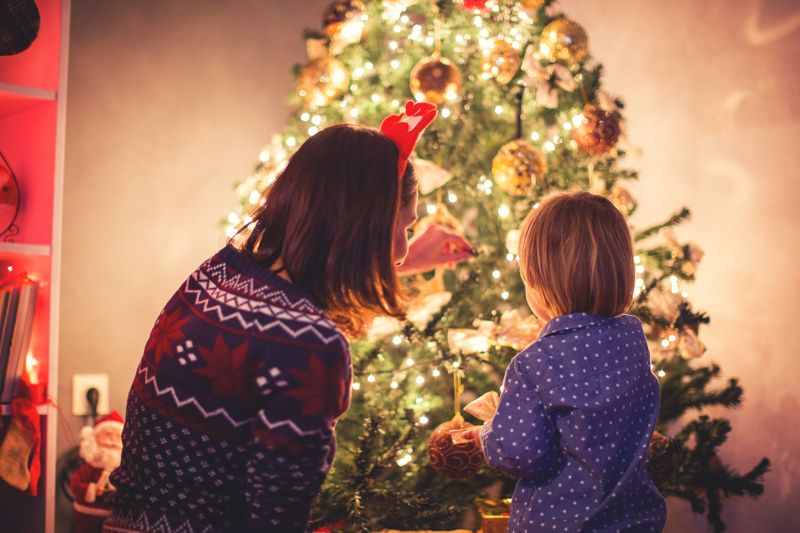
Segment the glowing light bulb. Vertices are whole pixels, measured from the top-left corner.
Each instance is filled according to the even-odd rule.
[[[507,204],[503,204],[499,207],[498,211],[498,215],[502,218],[507,218],[510,214],[510,208]]]
[[[303,112],[300,116],[301,121],[306,122],[309,120],[310,116],[311,115],[307,112]]]
[[[572,118],[572,122],[575,127],[582,125],[585,119],[584,115],[580,113],[579,113]]]
[[[357,391],[358,389],[359,391],[361,387],[359,382],[355,381],[356,382],[353,382],[352,388]]]
[[[396,51],[398,47],[398,43],[395,41],[390,41],[388,44],[389,49],[393,51]]]
[[[316,126],[310,126],[308,130],[308,135],[311,136],[315,135],[319,130],[320,129]]]
[[[439,377],[441,373],[439,369],[437,368],[435,368],[432,372],[433,377]]]
[[[393,389],[397,389],[399,386],[399,384],[395,381],[394,380],[390,383],[390,387]]]
[[[424,382],[425,381],[423,376],[421,375],[419,375],[415,380],[417,384],[423,384]]]
[[[413,457],[409,454],[407,453],[400,458],[396,460],[396,462],[400,467],[405,466],[411,462]]]
[[[376,379],[374,375],[371,374],[367,377],[367,381],[371,383],[374,383]]]
[[[234,212],[230,212],[228,216],[228,222],[231,224],[235,225],[239,223],[240,219],[238,215]]]
[[[563,125],[563,129],[567,130],[567,131],[571,130],[573,126],[571,122],[564,122]]]
[[[380,95],[376,93],[373,93],[370,98],[372,102],[376,103],[380,101]]]
[[[657,374],[658,376],[662,378],[665,377],[666,373],[664,370],[659,370]]]
[[[509,292],[507,291],[503,291],[501,294],[501,298],[504,300],[508,300],[510,296]]]
[[[555,145],[552,141],[548,140],[543,145],[543,149],[548,152],[553,152],[555,149]]]
[[[270,152],[267,150],[262,150],[259,154],[259,160],[262,162],[266,162],[269,160],[270,156]]]
[[[422,415],[419,419],[419,423],[422,425],[427,425],[429,421],[428,417],[426,415]]]
[[[318,126],[320,125],[322,121],[322,117],[319,115],[314,115],[311,119],[312,124]]]
[[[408,357],[405,362],[409,366],[413,366],[415,362],[414,361],[411,357]]]
[[[437,211],[437,209],[436,205],[432,204],[428,204],[426,208],[427,213],[430,215],[432,215],[436,213]]]
[[[445,107],[445,108],[442,109],[441,114],[443,118],[449,118],[451,115],[451,113],[450,109]]]
[[[373,69],[374,67],[373,63],[368,61],[364,64],[364,68],[368,71]]]
[[[539,140],[540,139],[540,135],[539,133],[534,131],[530,135],[531,140],[534,141],[534,142]]]
[[[460,366],[460,362],[458,361],[456,361],[452,363],[452,366],[455,368],[459,368]]]
[[[392,340],[392,343],[395,345],[399,345],[401,344],[403,340],[401,336],[399,335],[395,335]]]
[[[296,138],[293,136],[291,136],[286,139],[285,144],[290,148],[292,148],[296,146],[297,142]]]
[[[515,257],[516,256],[512,253],[508,253],[506,256],[507,261],[512,262],[510,261],[514,261]]]
[[[260,199],[261,195],[258,190],[252,190],[250,193],[249,198],[249,202],[251,205],[255,205],[258,201]]]
[[[396,59],[394,59],[390,61],[390,65],[392,69],[398,69],[400,66],[400,61]]]
[[[417,404],[421,404],[424,401],[422,397],[418,396],[415,401]]]
[[[451,203],[456,203],[458,200],[458,198],[456,194],[451,192],[449,193],[448,194],[448,201]]]
[[[360,112],[358,108],[353,108],[349,110],[349,113],[348,113],[351,118],[356,118],[358,117]]]
[[[492,277],[495,279],[499,279],[501,274],[499,270],[494,270],[492,273]]]
[[[495,113],[495,114],[500,115],[503,113],[504,109],[502,105],[496,105],[494,109]]]

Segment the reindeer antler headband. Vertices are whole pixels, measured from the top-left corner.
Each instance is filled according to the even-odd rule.
[[[425,128],[436,118],[438,112],[436,106],[427,102],[420,102],[408,101],[405,105],[405,112],[391,115],[385,118],[380,127],[380,131],[389,138],[397,145],[399,151],[398,166],[399,176],[402,180],[409,158]]]

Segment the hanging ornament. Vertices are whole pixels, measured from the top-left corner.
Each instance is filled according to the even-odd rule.
[[[627,217],[631,214],[635,207],[636,203],[632,195],[628,189],[616,182],[612,187],[610,192],[607,196],[608,198],[621,213]]]
[[[405,275],[426,272],[441,267],[453,268],[456,263],[470,259],[477,255],[477,251],[466,239],[458,222],[447,210],[443,205],[437,205],[434,214],[422,218],[415,227],[415,235],[409,243],[409,253],[404,263],[397,268],[398,274]]]
[[[545,67],[541,64],[533,46],[528,46],[522,62],[522,69],[528,73],[528,80],[536,89],[536,100],[538,104],[551,109],[558,109],[558,95],[559,89],[569,92],[574,91],[577,86],[572,74],[568,68],[558,63],[554,63]]]
[[[309,105],[317,107],[329,104],[331,100],[345,91],[349,84],[349,75],[344,65],[338,59],[328,56],[311,60],[301,69],[298,81],[298,93]]]
[[[666,227],[661,229],[660,233],[661,237],[665,239],[670,249],[675,260],[681,262],[681,270],[688,275],[694,275],[704,255],[704,251],[696,244],[691,242],[681,245],[672,227]]]
[[[486,352],[490,348],[494,334],[495,326],[494,322],[486,320],[476,320],[474,324],[478,329],[458,328],[449,328],[447,332],[447,337],[448,347],[451,352],[467,355]]]
[[[474,426],[459,416],[438,426],[432,433],[428,441],[428,455],[431,465],[436,472],[445,477],[452,479],[465,479],[475,475],[484,463],[483,453],[479,446],[471,440],[460,444],[454,444],[451,432],[470,428]]]
[[[605,111],[595,105],[587,104],[582,111],[582,117],[572,131],[572,138],[581,150],[587,154],[597,156],[605,154],[614,147],[620,135],[620,120],[618,114]]]
[[[408,304],[407,319],[410,322],[419,330],[424,330],[435,314],[440,312],[443,307],[449,303],[452,298],[452,293],[445,291],[433,293],[434,294],[420,295],[410,300]]]
[[[416,100],[429,102],[435,105],[440,105],[446,102],[454,102],[458,99],[461,82],[461,74],[455,65],[445,58],[441,57],[437,52],[421,61],[412,69],[410,83],[411,92]]]
[[[533,314],[521,312],[517,309],[513,309],[502,313],[500,322],[495,329],[495,341],[498,345],[510,347],[518,351],[523,349],[529,345],[537,339],[543,327],[543,322]]]
[[[414,161],[415,173],[417,178],[419,193],[424,196],[429,194],[449,181],[453,174],[432,162],[424,159],[416,158]]]
[[[576,64],[583,60],[588,54],[588,39],[585,30],[578,23],[566,18],[561,18],[553,21],[543,28],[539,49],[540,54],[551,62],[562,61],[571,66]]]
[[[684,326],[680,331],[678,342],[678,351],[681,356],[688,359],[699,358],[705,353],[707,349],[703,342],[699,338],[696,331],[690,327]]]
[[[544,0],[520,0],[520,5],[525,12],[530,18],[534,18],[537,12],[544,4]]]
[[[525,84],[520,80],[516,97],[517,102],[516,117],[516,139],[502,146],[492,161],[492,173],[496,184],[508,194],[514,196],[526,196],[530,194],[536,182],[542,180],[546,174],[548,169],[546,158],[541,151],[522,139],[522,104]]]
[[[491,8],[493,3],[491,0],[460,0],[460,3],[463,8],[475,14],[480,14],[488,12]]]
[[[440,425],[432,433],[428,440],[428,455],[431,465],[436,472],[445,477],[452,479],[465,479],[474,475],[485,462],[483,452],[478,443],[471,439],[459,444],[453,442],[453,432],[458,432],[474,426],[464,420],[460,413],[463,388],[459,371],[455,370],[454,375],[455,416],[451,420]]]
[[[391,22],[397,21],[405,10],[410,6],[417,2],[417,0],[383,0],[384,16]]]
[[[504,85],[510,82],[514,77],[519,69],[521,62],[519,51],[517,51],[509,41],[502,37],[497,37],[489,40],[488,44],[482,51],[482,70],[484,78],[493,78],[499,83]]]
[[[526,141],[519,139],[510,142],[502,146],[492,161],[492,173],[495,181],[500,188],[508,194],[514,196],[526,196],[530,194],[535,183],[542,180],[548,171],[547,161],[543,153]]]
[[[365,25],[367,18],[362,0],[337,0],[329,5],[326,9],[323,18],[323,28],[326,35],[331,38],[331,42],[335,47],[342,48],[348,45],[360,42],[363,37]]]

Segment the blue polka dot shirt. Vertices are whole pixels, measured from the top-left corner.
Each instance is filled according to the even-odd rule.
[[[487,462],[492,467],[519,478],[513,497],[509,522],[509,532],[559,531],[638,532],[662,531],[666,513],[664,500],[649,478],[647,463],[649,444],[659,412],[660,392],[658,381],[652,372],[649,353],[641,323],[636,317],[625,315],[614,317],[576,313],[558,317],[547,323],[537,341],[513,358],[507,369],[498,409],[493,419],[481,429],[480,436]]]

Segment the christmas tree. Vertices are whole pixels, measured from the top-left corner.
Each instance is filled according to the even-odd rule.
[[[367,337],[352,343],[354,376],[352,407],[337,425],[339,454],[314,511],[315,522],[353,530],[443,528],[475,524],[476,500],[484,507],[511,494],[515,481],[478,464],[473,450],[451,445],[449,434],[432,430],[449,421],[461,426],[461,403],[500,386],[508,360],[535,339],[542,324],[528,312],[516,264],[516,227],[544,196],[556,190],[581,189],[605,195],[628,217],[638,206],[624,184],[638,173],[621,165],[626,151],[622,102],[602,89],[602,66],[591,57],[586,32],[549,0],[337,0],[323,14],[323,33],[306,32],[309,61],[297,68],[298,91],[289,98],[296,112],[263,152],[254,174],[236,186],[241,205],[226,220],[228,235],[250,221],[248,217],[295,148],[324,126],[347,121],[377,126],[385,116],[399,111],[407,99],[427,100],[439,106],[439,115],[417,148],[416,168],[420,186],[420,220],[413,239],[420,250],[405,267],[410,303],[407,323],[377,317]],[[720,512],[726,497],[761,494],[767,458],[743,474],[721,462],[717,452],[732,430],[727,420],[703,415],[706,406],[737,407],[744,393],[735,378],[720,383],[721,367],[703,362],[702,328],[710,318],[689,303],[684,286],[693,280],[703,253],[696,244],[679,242],[673,229],[691,215],[683,208],[669,219],[646,228],[632,228],[637,276],[632,313],[642,319],[651,348],[653,368],[662,386],[661,410],[649,460],[652,477],[663,495],[685,499],[696,513],[705,513],[713,530],[724,530]]]

